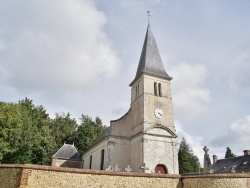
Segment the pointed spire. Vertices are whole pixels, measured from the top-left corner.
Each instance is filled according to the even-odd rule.
[[[155,40],[153,34],[151,30],[150,24],[148,24],[147,30],[141,55],[139,63],[137,70],[136,77],[142,72],[146,72],[162,76],[169,78],[167,79],[172,79],[166,72],[161,59]]]

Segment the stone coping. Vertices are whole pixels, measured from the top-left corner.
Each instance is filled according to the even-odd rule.
[[[155,174],[145,173],[125,172],[119,172],[102,170],[98,170],[82,169],[73,168],[57,167],[47,166],[43,165],[23,164],[0,164],[0,168],[11,168],[30,169],[35,170],[54,171],[58,172],[75,173],[84,174],[103,175],[121,176],[134,177],[138,177],[157,178],[170,178],[177,179],[181,178],[181,175],[165,174]]]

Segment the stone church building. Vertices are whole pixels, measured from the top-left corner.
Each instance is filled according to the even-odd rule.
[[[174,121],[172,105],[171,86],[170,82],[172,79],[166,72],[161,59],[150,25],[148,25],[142,51],[135,78],[130,84],[131,90],[131,103],[129,111],[119,119],[110,121],[110,126],[83,155],[83,169],[90,169],[103,170],[110,169],[124,171],[128,171],[149,173],[179,174],[178,163],[178,152],[176,139],[177,137],[174,125]]]

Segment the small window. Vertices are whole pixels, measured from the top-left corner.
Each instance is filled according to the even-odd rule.
[[[104,164],[104,149],[102,149],[101,152],[101,159],[100,170],[101,170],[105,169],[103,168]]]
[[[157,97],[157,84],[158,83],[154,82],[154,93]]]
[[[158,88],[159,96],[163,96],[162,95],[161,83],[158,83]]]
[[[136,90],[135,98],[139,97],[139,86],[140,85],[136,86],[135,90]]]
[[[136,85],[136,94],[135,98],[139,97],[138,96],[138,89]]]
[[[92,155],[90,156],[89,169],[91,169],[92,165]]]
[[[137,90],[137,97],[139,97],[139,84],[137,87],[138,92]]]

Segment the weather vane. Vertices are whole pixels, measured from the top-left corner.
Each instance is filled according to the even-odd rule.
[[[148,20],[148,24],[150,20],[149,19],[150,15],[150,11],[147,11]]]

